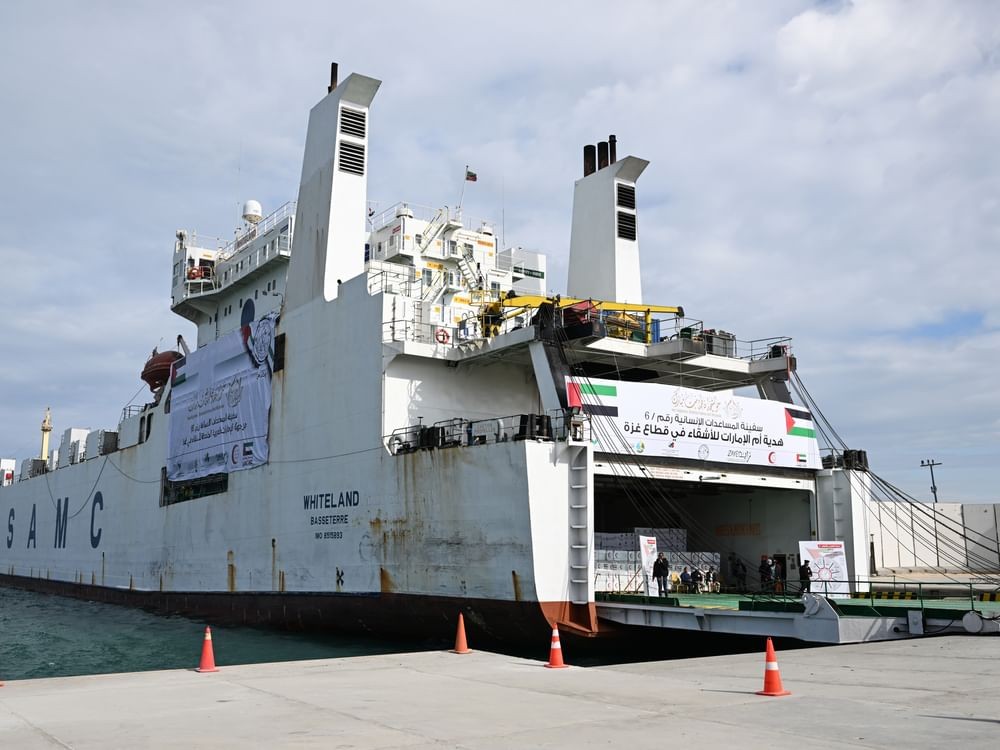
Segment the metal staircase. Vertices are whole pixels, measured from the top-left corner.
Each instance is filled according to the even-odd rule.
[[[430,247],[434,240],[443,228],[447,220],[447,212],[446,207],[438,210],[436,214],[424,229],[419,247],[421,253],[425,252],[428,247]]]
[[[425,286],[421,295],[422,302],[433,303],[440,296],[444,289],[447,276],[445,270],[433,271],[432,282]],[[428,273],[429,269],[423,272]]]
[[[483,286],[483,278],[476,266],[476,262],[473,255],[470,251],[466,251],[457,261],[458,267],[467,286],[470,290],[475,289],[481,289]]]

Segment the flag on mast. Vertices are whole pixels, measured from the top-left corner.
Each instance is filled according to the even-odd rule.
[[[478,178],[476,172],[470,170],[467,165],[466,172],[465,181],[476,182]]]

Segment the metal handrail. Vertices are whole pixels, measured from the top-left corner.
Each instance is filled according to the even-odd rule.
[[[560,412],[556,415],[530,414],[518,414],[470,420],[459,416],[427,425],[421,423],[398,428],[383,437],[384,444],[393,455],[425,450],[477,446],[523,440],[564,441],[568,433],[570,416]]]
[[[247,228],[243,233],[238,235],[221,249],[217,261],[222,262],[227,260],[237,253],[257,238],[267,233],[283,220],[295,214],[297,201],[288,201],[259,222]]]

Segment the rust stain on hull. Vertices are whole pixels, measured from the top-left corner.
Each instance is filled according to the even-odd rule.
[[[394,590],[394,585],[388,571],[380,567],[380,589],[381,593],[392,593]]]

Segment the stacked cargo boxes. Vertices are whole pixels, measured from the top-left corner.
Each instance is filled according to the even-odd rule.
[[[720,552],[687,551],[687,529],[671,528],[636,527],[632,533],[614,533],[598,532],[594,533],[595,591],[602,591],[646,593],[646,585],[642,571],[638,540],[640,536],[655,537],[657,541],[657,551],[665,553],[669,561],[671,573],[680,574],[684,567],[706,571],[711,567],[720,572]]]

